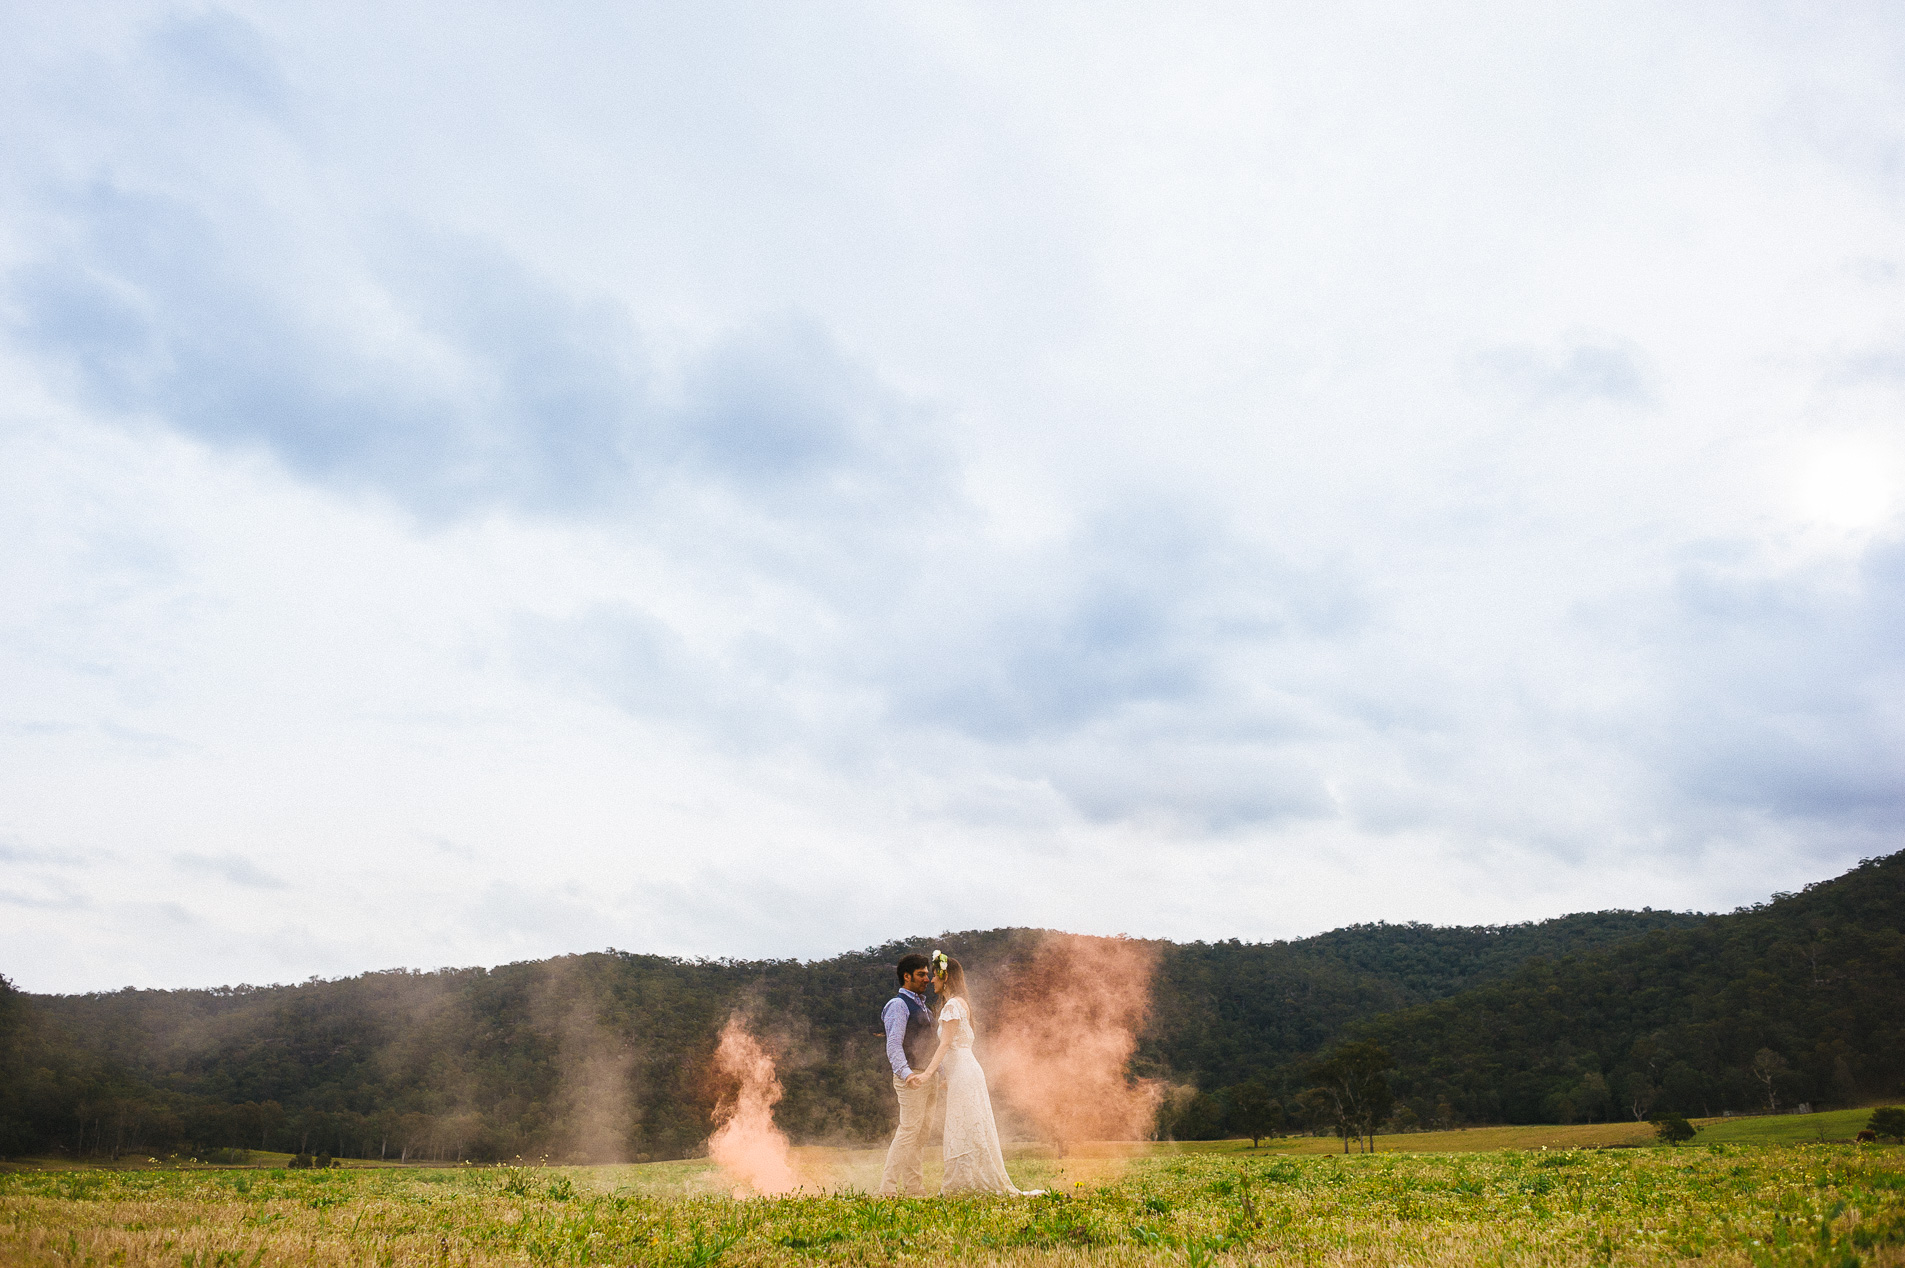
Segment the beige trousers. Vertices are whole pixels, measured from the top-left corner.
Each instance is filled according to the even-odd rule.
[[[893,1081],[900,1108],[899,1124],[887,1156],[879,1193],[883,1196],[925,1196],[924,1151],[930,1123],[930,1111],[936,1079],[918,1087],[908,1087],[896,1074]]]

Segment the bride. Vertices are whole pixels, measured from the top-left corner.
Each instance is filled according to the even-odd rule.
[[[938,1015],[939,1047],[927,1068],[914,1076],[923,1085],[944,1067],[945,1075],[942,1093],[945,1110],[943,1137],[944,1165],[941,1196],[972,1192],[1035,1196],[1043,1190],[1020,1191],[1012,1184],[1004,1163],[984,1071],[971,1052],[974,1034],[963,969],[959,961],[936,950],[933,956],[935,990],[946,1000]]]

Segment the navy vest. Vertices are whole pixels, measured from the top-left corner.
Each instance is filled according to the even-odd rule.
[[[917,1073],[930,1062],[935,1046],[934,1042],[935,1022],[931,1011],[902,990],[897,996],[907,1007],[908,1017],[902,1041],[902,1045],[908,1066]]]

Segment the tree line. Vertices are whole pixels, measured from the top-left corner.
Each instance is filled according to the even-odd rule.
[[[1661,931],[1593,952],[1532,961],[1504,979],[1459,995],[1358,1023],[1349,1033],[1377,1042],[1395,1056],[1397,1097],[1417,1109],[1442,1105],[1461,1120],[1521,1123],[1643,1119],[1660,1112],[1699,1117],[1731,1111],[1771,1111],[1804,1103],[1846,1105],[1899,1093],[1905,1077],[1905,852],[1864,861],[1845,875],[1685,929]]]
[[[1295,1059],[1238,1087],[1220,1090],[1184,1111],[1179,1136],[1252,1134],[1266,1097],[1278,1122],[1359,1135],[1473,1123],[1571,1123],[1625,1119],[1656,1122],[1737,1112],[1856,1105],[1905,1093],[1905,852],[1866,860],[1844,875],[1736,912],[1557,957],[1532,957],[1502,978],[1444,998],[1348,1023],[1323,1058]],[[1352,1070],[1382,1068],[1362,1103],[1342,1090]]]
[[[820,961],[689,961],[614,950],[484,969],[398,970],[283,986],[31,996],[0,980],[0,1155],[248,1148],[346,1157],[639,1159],[685,1156],[704,1141],[716,1091],[706,1075],[718,1027],[737,1008],[757,1018],[778,1054],[786,1092],[777,1117],[801,1141],[865,1141],[890,1130],[893,1109],[876,1018],[900,953],[933,945],[1000,976],[1026,963],[1042,931],[1005,928],[893,943]],[[1474,1122],[1579,1120],[1658,1109],[1747,1108],[1765,1098],[1841,1100],[1893,1076],[1878,1046],[1899,1037],[1879,1020],[1884,982],[1897,980],[1896,855],[1751,911],[1713,918],[1670,912],[1598,912],[1499,928],[1366,924],[1290,942],[1160,943],[1153,1011],[1133,1069],[1173,1085],[1159,1128],[1181,1139],[1292,1130],[1368,1130]],[[1327,1068],[1360,1042],[1394,1055],[1388,1106],[1332,1085]],[[1817,1006],[1789,1007],[1769,999],[1804,986]]]

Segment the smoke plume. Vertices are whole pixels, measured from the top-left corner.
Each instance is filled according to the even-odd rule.
[[[788,1138],[774,1123],[773,1108],[783,1094],[772,1057],[750,1033],[739,1013],[732,1014],[722,1030],[714,1056],[716,1076],[725,1084],[712,1116],[718,1126],[708,1143],[709,1156],[737,1181],[735,1196],[744,1196],[748,1188],[759,1194],[784,1194],[801,1185],[791,1164]]]
[[[559,1086],[555,1099],[556,1114],[547,1143],[559,1157],[583,1163],[612,1163],[625,1161],[635,1118],[631,1082],[635,1058],[624,1037],[602,1015],[606,986],[601,977],[602,963],[597,957],[561,957],[544,964],[532,1007],[535,1026],[556,1039]]]
[[[1079,1142],[1146,1139],[1151,1134],[1164,1089],[1159,1080],[1131,1078],[1128,1067],[1151,1004],[1151,986],[1157,962],[1157,948],[1140,941],[1052,933],[1041,940],[1024,966],[998,985],[993,1025],[978,1024],[987,1037],[985,1067],[998,1094],[1043,1136],[1066,1150]]]

